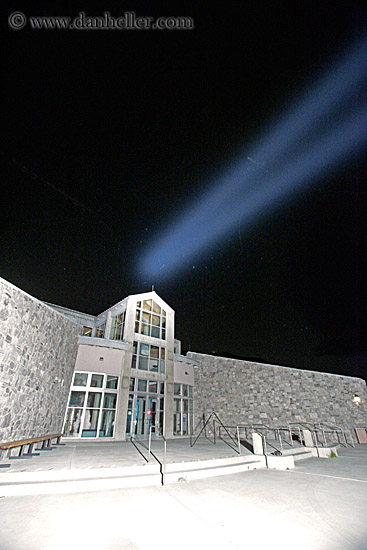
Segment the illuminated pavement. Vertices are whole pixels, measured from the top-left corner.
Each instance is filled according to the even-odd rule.
[[[111,468],[143,466],[146,462],[139,450],[147,457],[147,441],[137,442],[138,451],[130,442],[100,442],[80,440],[75,441],[63,439],[61,445],[52,447],[52,451],[36,450],[41,454],[30,459],[24,458],[2,462],[11,464],[11,468],[0,471],[0,484],[2,474],[9,473],[39,471],[66,470],[100,468]],[[219,439],[215,445],[205,438],[200,438],[194,446],[190,447],[189,439],[167,440],[167,463],[219,458],[237,456],[237,453]],[[152,440],[151,449],[159,458],[163,458],[163,440]],[[241,453],[246,456],[251,454],[246,448],[242,447]]]
[[[10,497],[0,498],[0,546],[2,550],[56,550],[67,549],[145,550],[200,549],[227,550],[256,548],[318,550],[365,550],[367,533],[367,444],[352,450],[340,449],[340,457],[332,459],[310,459],[297,464],[294,471],[256,470],[244,473],[159,487],[124,489],[97,492]]]

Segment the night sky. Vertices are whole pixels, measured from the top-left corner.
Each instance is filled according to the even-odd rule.
[[[305,91],[324,74],[330,64],[364,33],[366,21],[361,2],[263,2],[231,1],[223,3],[157,2],[27,2],[2,2],[2,32],[5,54],[3,65],[3,145],[1,151],[3,203],[0,275],[39,299],[96,315],[127,295],[154,289],[176,312],[176,337],[182,340],[182,349],[260,360],[275,364],[367,377],[366,289],[366,159],[362,154],[320,178],[299,197],[280,206],[211,246],[172,277],[145,276],[140,268],[143,255],[167,228],[174,228],[175,220],[214,185],[215,176],[249,146]],[[30,15],[102,15],[105,10],[116,16],[131,11],[147,16],[188,15],[194,19],[195,30],[179,31],[103,31],[11,30],[7,24],[8,15],[16,10]]]

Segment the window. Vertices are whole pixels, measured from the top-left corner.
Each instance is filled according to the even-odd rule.
[[[87,403],[87,407],[98,408],[100,407],[101,399],[101,395],[103,395],[99,392],[89,392],[88,395]]]
[[[85,392],[76,391],[72,391],[71,393],[70,400],[70,406],[79,407],[83,407],[85,398]]]
[[[103,408],[115,409],[116,407],[117,395],[115,394],[105,393],[104,396]]]
[[[166,311],[161,308],[160,306],[150,299],[151,300],[138,301],[137,305],[135,323],[135,332],[156,338],[166,339]]]
[[[110,335],[110,339],[119,340],[123,340],[123,336],[125,320],[126,312],[125,310],[124,312],[112,318],[111,330]]]
[[[173,419],[174,429],[173,431],[174,435],[187,435],[192,433],[193,427],[193,387],[186,384],[174,384],[174,406]]]
[[[103,323],[103,324],[96,328],[95,337],[100,338],[104,338],[105,329],[106,323]]]
[[[74,378],[73,385],[76,386],[86,386],[87,382],[88,374],[84,373],[75,373]]]
[[[92,331],[93,329],[91,327],[83,326],[82,333],[83,336],[86,336],[91,337],[92,335]]]
[[[107,377],[106,388],[118,390],[118,378],[117,376],[113,376],[107,375]]]
[[[97,437],[113,437],[114,429],[114,424],[117,402],[118,376],[95,373],[90,373],[76,372],[74,376],[73,385],[70,393],[68,409],[65,417],[64,430],[64,435],[68,437],[96,438]],[[77,388],[83,385],[84,391],[79,391]]]
[[[91,380],[91,387],[96,387],[101,388],[103,384],[104,375],[94,374],[93,373]]]
[[[165,373],[165,348],[161,348],[161,347],[143,343],[133,342],[133,350],[132,363],[131,368],[143,370],[153,372],[157,372]]]

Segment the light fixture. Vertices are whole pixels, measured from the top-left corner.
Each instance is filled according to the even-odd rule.
[[[353,400],[352,398],[353,403],[357,404],[355,405],[360,405],[361,403],[361,397],[357,394],[355,394],[357,393],[353,394]]]

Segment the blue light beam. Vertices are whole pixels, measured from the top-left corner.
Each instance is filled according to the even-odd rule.
[[[217,241],[231,234],[241,221],[243,226],[248,226],[259,216],[279,206],[284,200],[289,200],[312,185],[315,179],[336,168],[338,164],[351,159],[362,151],[367,141],[367,109],[359,99],[363,92],[367,67],[367,41],[363,41],[340,62],[335,65],[332,72],[318,84],[312,93],[303,97],[299,104],[292,108],[280,122],[272,128],[252,150],[245,152],[236,160],[231,168],[219,178],[215,187],[200,200],[197,205],[182,216],[172,231],[167,231],[144,256],[141,268],[144,276],[166,278],[178,270],[187,266],[188,262]],[[249,163],[248,158],[261,161],[260,169],[256,169]]]

